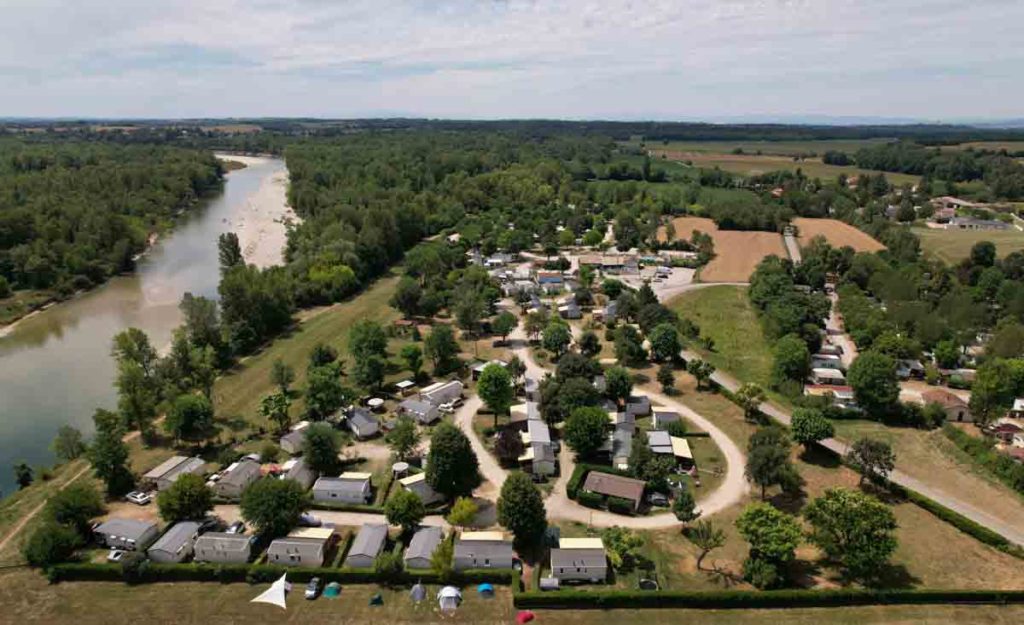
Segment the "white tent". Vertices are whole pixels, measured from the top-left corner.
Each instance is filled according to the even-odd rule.
[[[250,601],[252,602],[267,603],[286,609],[286,593],[291,589],[291,585],[286,580],[286,573],[271,585],[271,587]]]
[[[445,586],[438,592],[437,597],[441,611],[455,610],[458,606],[462,599],[461,593],[457,588],[450,586]]]

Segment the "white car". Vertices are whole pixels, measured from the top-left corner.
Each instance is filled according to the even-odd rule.
[[[118,549],[111,549],[106,558],[107,562],[113,563],[117,563],[122,561],[126,552],[122,550]]]
[[[439,410],[444,413],[452,413],[458,408],[462,406],[464,402],[460,397],[450,402],[444,403],[439,406]]]
[[[147,493],[140,491],[134,491],[126,494],[126,500],[137,505],[147,505],[152,501],[152,497]]]

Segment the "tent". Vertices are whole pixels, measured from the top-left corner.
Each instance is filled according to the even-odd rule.
[[[462,599],[461,592],[456,588],[452,586],[445,586],[438,592],[437,597],[441,611],[451,611],[457,608]]]
[[[516,622],[520,625],[524,625],[534,620],[535,619],[535,615],[532,611],[526,610],[518,613],[516,617]]]
[[[427,593],[426,589],[421,583],[417,582],[412,588],[410,592],[410,596],[414,602],[419,603],[426,599]]]
[[[489,583],[482,583],[478,585],[477,590],[479,594],[485,597],[493,597],[494,593],[494,587]]]
[[[372,606],[383,606],[383,598],[380,593],[376,593],[370,598],[369,605]]]
[[[323,596],[327,598],[337,598],[341,593],[341,585],[337,582],[331,582],[324,588]]]
[[[290,590],[291,586],[286,580],[286,573],[271,585],[270,588],[251,600],[251,602],[268,603],[286,610],[286,593]]]

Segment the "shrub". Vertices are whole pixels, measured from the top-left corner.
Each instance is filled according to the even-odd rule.
[[[617,514],[630,515],[634,514],[634,506],[633,501],[623,498],[613,496],[609,496],[607,502],[608,510]]]
[[[577,501],[583,506],[596,509],[602,508],[604,503],[604,499],[601,495],[587,491],[578,492]]]
[[[36,567],[48,567],[54,564],[68,560],[81,541],[79,534],[71,527],[52,521],[47,521],[38,526],[24,546],[22,551],[24,556],[30,565]]]
[[[389,552],[385,551],[378,555],[375,560],[373,570],[380,580],[387,582],[398,581],[403,571],[403,561],[401,553],[396,551]]]
[[[748,557],[743,564],[743,578],[758,589],[765,590],[777,588],[782,585],[783,577],[780,575],[778,565],[762,558]]]

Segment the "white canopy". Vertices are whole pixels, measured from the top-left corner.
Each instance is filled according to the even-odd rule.
[[[446,586],[439,590],[437,597],[439,604],[440,610],[455,610],[458,606],[462,599],[461,592],[456,588],[452,586]]]
[[[267,603],[286,609],[286,593],[290,588],[291,585],[286,581],[286,573],[271,585],[271,587],[250,601],[252,602]]]

